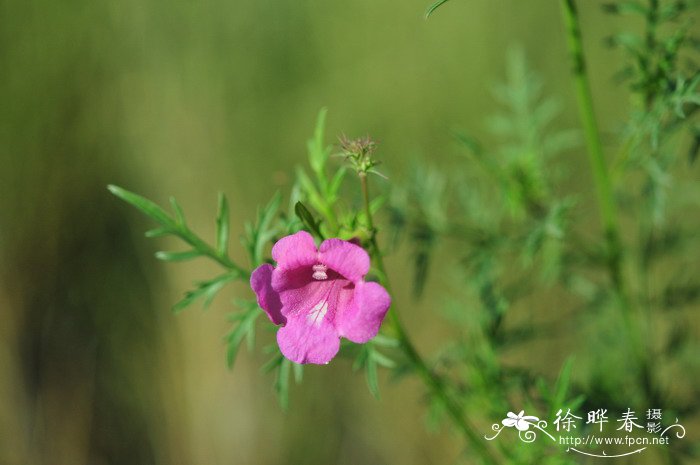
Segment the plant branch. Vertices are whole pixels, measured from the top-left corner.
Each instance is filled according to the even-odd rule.
[[[208,257],[222,266],[236,273],[242,278],[249,278],[250,273],[236,264],[225,254],[217,252],[214,248],[205,242],[189,229],[185,227],[177,227],[173,232],[173,234],[181,238],[182,240],[190,245],[202,255]]]

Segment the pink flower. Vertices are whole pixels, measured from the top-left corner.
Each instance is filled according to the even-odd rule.
[[[376,336],[391,303],[390,296],[380,284],[362,280],[370,268],[370,258],[366,251],[358,245],[338,239],[328,239],[317,248],[311,235],[303,230],[295,234],[282,238],[273,246],[272,255],[278,266],[263,264],[252,273],[250,283],[257,296],[258,303],[275,325],[282,325],[277,334],[277,341],[283,355],[295,363],[326,364],[338,353],[341,336],[357,343],[365,343]]]

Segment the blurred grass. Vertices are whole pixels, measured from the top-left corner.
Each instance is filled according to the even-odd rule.
[[[396,2],[247,1],[166,2],[162,0],[86,1],[0,1],[0,306],[0,402],[9,407],[0,411],[0,464],[163,463],[254,464],[277,463],[449,463],[459,455],[459,442],[448,436],[424,433],[419,387],[410,382],[398,387],[384,383],[384,401],[375,402],[345,361],[310,370],[303,386],[293,392],[291,412],[283,416],[272,397],[269,380],[257,372],[264,357],[243,354],[233,373],[225,372],[223,337],[227,298],[220,298],[206,315],[194,309],[174,319],[167,311],[191,281],[210,273],[205,264],[177,268],[158,263],[140,234],[144,222],[107,194],[104,185],[115,182],[163,203],[169,194],[180,199],[195,229],[212,236],[216,191],[223,191],[231,198],[233,234],[276,189],[290,187],[292,167],[302,161],[317,109],[329,106],[329,134],[371,135],[379,140],[384,171],[399,179],[413,158],[425,157],[442,166],[454,166],[458,149],[449,135],[450,128],[468,128],[488,143],[482,116],[490,112],[489,85],[503,75],[505,49],[512,43],[522,44],[535,68],[545,77],[547,92],[560,95],[566,111],[559,125],[576,125],[558,7],[553,1],[455,1],[425,22],[423,0]],[[598,2],[589,2],[582,11],[598,112],[605,128],[612,130],[627,106],[622,95],[609,85],[620,57],[599,45],[603,36],[621,25],[598,12]],[[444,283],[432,278],[423,301],[412,305],[409,291],[396,296],[408,313],[405,318],[421,349],[434,349],[449,331],[437,316]],[[390,260],[394,282],[401,280],[407,257],[398,255]],[[569,171],[584,169],[585,160],[571,159]],[[589,180],[582,176],[571,190],[585,190]],[[243,250],[232,247],[234,258],[244,260]]]

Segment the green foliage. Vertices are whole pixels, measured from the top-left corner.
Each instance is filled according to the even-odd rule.
[[[430,258],[439,235],[447,232],[447,220],[446,207],[448,203],[447,180],[444,174],[433,168],[421,164],[417,164],[411,167],[408,182],[402,186],[397,186],[393,189],[390,208],[393,242],[394,244],[405,235],[409,236],[412,249],[414,271],[413,292],[415,297],[419,297],[424,289],[430,265]]]
[[[600,406],[622,409],[625,402],[646,405],[668,397],[653,378],[660,363],[672,354],[655,351],[654,361],[638,356],[639,337],[659,342],[665,338],[642,329],[661,325],[662,312],[657,303],[664,297],[651,295],[649,280],[652,265],[684,250],[694,250],[689,243],[698,238],[677,231],[684,218],[676,215],[674,227],[663,220],[673,206],[687,205],[690,198],[671,200],[672,190],[686,196],[696,191],[696,186],[680,187],[673,177],[677,164],[681,129],[695,127],[690,119],[697,111],[698,67],[683,68],[680,63],[681,44],[690,44],[687,28],[678,28],[662,39],[663,21],[681,21],[686,8],[652,1],[647,5],[620,1],[616,13],[641,11],[648,27],[645,36],[617,35],[614,41],[632,57],[629,92],[634,103],[640,100],[621,136],[620,152],[613,175],[620,203],[639,223],[639,240],[621,246],[625,253],[641,255],[633,276],[635,293],[628,302],[620,298],[620,280],[602,278],[609,272],[608,237],[582,237],[581,232],[589,220],[579,198],[561,193],[568,174],[559,168],[560,155],[580,149],[578,131],[559,128],[557,101],[542,97],[542,81],[527,68],[522,52],[513,49],[509,55],[506,82],[494,88],[494,97],[504,110],[486,119],[488,128],[497,144],[491,148],[472,135],[456,132],[456,140],[467,152],[464,172],[445,172],[417,164],[402,186],[393,189],[390,216],[396,238],[404,238],[410,243],[415,269],[414,288],[421,292],[430,261],[445,247],[453,261],[441,263],[440,276],[452,275],[456,296],[445,311],[462,336],[446,343],[433,364],[453,397],[468,407],[478,405],[484,418],[492,418],[512,407],[504,399],[520,399],[521,406],[549,412],[551,419],[558,409]],[[614,357],[592,349],[576,358],[567,357],[555,382],[530,369],[526,360],[513,366],[502,361],[512,351],[528,351],[532,341],[545,339],[565,327],[562,322],[532,322],[527,307],[553,294],[586,311],[571,317],[591,347],[606,347]],[[510,446],[501,451],[510,463],[542,463],[547,450],[533,444],[529,451]],[[694,282],[679,287],[672,276],[664,294],[672,301],[690,305],[700,299]],[[445,417],[444,403],[432,398],[429,404],[429,421],[433,428]],[[676,350],[689,345],[688,333],[676,329],[666,342]],[[567,457],[550,457],[547,463],[571,463]],[[616,390],[622,385],[636,387],[621,395]],[[628,370],[614,369],[621,364],[629,364]]]
[[[151,230],[146,233],[147,237],[158,237],[171,235],[179,238],[192,247],[192,250],[182,253],[162,252],[158,254],[158,258],[165,260],[173,260],[177,261],[190,259],[199,256],[205,256],[215,261],[240,277],[246,277],[247,273],[230,259],[224,247],[215,248],[209,245],[187,226],[181,207],[171,197],[171,203],[175,214],[174,218],[153,202],[143,197],[117,186],[111,185],[107,188],[116,196],[135,207],[160,225],[157,229]],[[220,213],[221,220],[218,228],[217,237],[219,237],[221,230],[228,227],[223,225],[223,217]],[[225,199],[220,200],[220,205],[225,205]]]
[[[280,353],[276,353],[261,369],[263,373],[269,373],[274,372],[274,378],[273,389],[281,408],[286,411],[289,407],[289,398],[290,378],[292,374],[296,384],[300,384],[303,379],[303,365],[296,364],[283,357]],[[270,351],[276,351],[276,347],[271,347]]]
[[[256,302],[252,301],[238,301],[237,305],[244,310],[230,314],[229,321],[235,324],[225,338],[227,346],[226,357],[227,366],[232,369],[234,364],[241,344],[245,338],[248,343],[248,350],[253,351],[255,343],[255,324],[257,319],[261,312]]]
[[[353,367],[354,370],[363,370],[365,374],[367,385],[371,394],[378,400],[380,396],[377,370],[380,366],[385,368],[392,369],[397,366],[394,361],[379,351],[378,347],[393,349],[398,348],[398,341],[383,335],[378,335],[372,340],[365,344],[361,345],[359,352],[354,362]]]
[[[308,154],[308,160],[313,172],[313,179],[300,167],[296,169],[297,183],[301,192],[300,200],[320,214],[324,221],[316,226],[319,230],[319,236],[332,237],[337,237],[339,228],[337,213],[336,209],[342,183],[347,170],[342,166],[337,169],[333,175],[329,177],[327,165],[332,151],[331,147],[324,144],[325,132],[326,109],[322,109],[319,113],[314,132],[314,137],[307,142]]]
[[[247,278],[248,273],[230,259],[227,252],[228,234],[228,207],[224,194],[219,195],[219,212],[217,216],[217,230],[216,247],[210,246],[187,226],[182,208],[174,198],[169,199],[175,216],[172,217],[160,207],[151,201],[117,186],[109,185],[108,189],[115,195],[138,209],[152,219],[159,223],[160,227],[145,233],[149,237],[158,237],[171,235],[179,238],[191,246],[191,250],[180,252],[170,252],[160,251],[156,253],[156,258],[166,261],[180,262],[200,257],[208,257],[226,268],[227,272],[209,280],[198,282],[196,288],[185,293],[184,298],[174,305],[173,311],[177,313],[188,307],[196,301],[202,299],[205,310],[209,306],[218,292],[227,284],[233,281]]]
[[[217,293],[228,283],[240,279],[239,272],[228,272],[209,280],[198,282],[196,288],[186,292],[184,298],[173,306],[173,311],[177,313],[185,309],[197,300],[203,299],[203,308],[207,310]]]
[[[248,253],[251,265],[251,268],[256,268],[264,262],[264,256],[265,249],[268,245],[279,233],[283,232],[282,225],[276,221],[279,208],[282,200],[281,196],[278,191],[266,205],[258,209],[256,223],[245,222],[245,235],[242,241],[244,246]]]

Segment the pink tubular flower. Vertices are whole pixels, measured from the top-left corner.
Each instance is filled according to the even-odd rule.
[[[376,336],[391,303],[390,296],[380,284],[362,280],[370,268],[370,257],[360,246],[338,239],[325,240],[317,250],[311,234],[301,231],[281,239],[273,246],[272,255],[278,267],[265,263],[252,272],[250,282],[252,288],[256,294],[258,303],[275,325],[282,325],[277,334],[277,340],[281,351],[286,358],[297,363],[327,364],[338,352],[341,336],[357,343],[365,343]]]

